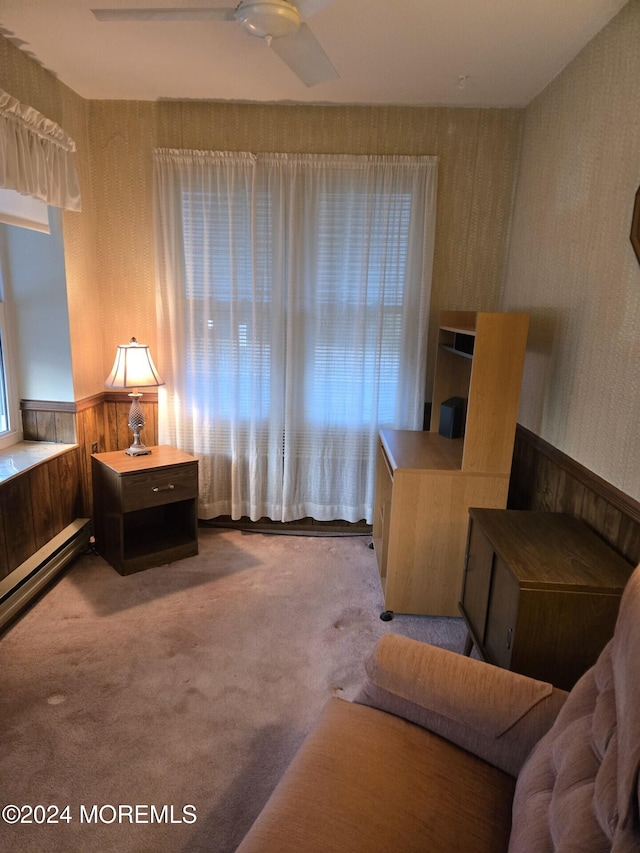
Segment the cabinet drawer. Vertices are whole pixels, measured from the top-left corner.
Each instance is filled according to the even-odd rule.
[[[123,476],[121,480],[121,505],[123,513],[194,498],[197,497],[197,464],[188,464],[157,470],[145,471]]]

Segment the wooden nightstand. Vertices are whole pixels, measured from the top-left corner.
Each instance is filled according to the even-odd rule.
[[[470,632],[466,652],[471,652],[472,640],[481,658],[490,663],[545,681],[568,690],[595,661],[613,633],[621,595],[633,568],[577,518],[558,513],[471,508],[469,512],[469,532],[460,609]]]
[[[197,523],[198,472],[197,459],[177,449],[167,446],[151,447],[152,454],[132,457],[121,451],[93,454],[92,459],[94,514],[94,527],[97,550],[111,565],[124,575],[198,554]]]

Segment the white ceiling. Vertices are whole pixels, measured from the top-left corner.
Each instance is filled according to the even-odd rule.
[[[234,7],[238,0],[0,0],[0,31],[81,96],[92,99],[193,99],[280,102],[434,105],[502,107],[527,105],[627,1],[617,0],[334,0],[306,21],[340,73],[340,79],[306,88],[262,40],[249,35],[235,22],[97,22],[91,8],[144,7]]]

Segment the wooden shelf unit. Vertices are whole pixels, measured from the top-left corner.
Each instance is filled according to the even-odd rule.
[[[528,315],[517,313],[486,313],[447,311],[440,315],[438,349],[435,369],[432,413],[429,431],[382,430],[379,439],[373,531],[373,542],[385,593],[385,609],[391,612],[451,616],[458,616],[469,510],[470,506],[506,507],[507,495],[528,326]],[[466,400],[463,438],[447,439],[438,434],[441,404],[453,396]]]

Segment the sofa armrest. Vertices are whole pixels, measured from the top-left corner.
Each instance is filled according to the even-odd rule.
[[[366,663],[367,679],[355,701],[372,706],[409,720],[439,735],[516,777],[528,754],[553,723],[568,694],[546,683],[444,649],[388,633],[378,643]]]

